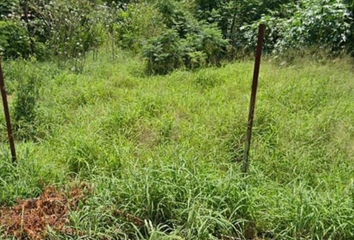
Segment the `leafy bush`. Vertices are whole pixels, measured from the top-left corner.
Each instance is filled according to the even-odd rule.
[[[288,2],[287,0],[268,0],[264,1],[252,0],[242,0],[238,1],[220,0],[213,1],[211,0],[195,0],[196,7],[194,13],[195,17],[201,21],[205,21],[216,24],[221,31],[224,39],[228,39],[230,45],[228,53],[231,58],[239,52],[249,51],[251,46],[253,51],[254,41],[249,45],[249,39],[247,36],[248,32],[243,28],[247,25],[249,25],[260,19],[263,14],[266,14],[272,11],[276,11],[280,8],[281,4]]]
[[[354,27],[353,20],[354,15],[353,13],[354,7],[353,2],[349,0],[339,1],[333,0],[317,1],[303,0],[296,1],[280,0],[268,0],[264,1],[250,0],[233,1],[225,0],[195,0],[193,3],[195,7],[194,15],[197,19],[217,24],[218,28],[222,31],[223,37],[229,40],[230,46],[228,55],[238,55],[243,52],[247,53],[253,51],[256,40],[257,28],[260,22],[268,23],[268,26],[265,50],[270,51],[281,52],[286,49],[295,48],[295,49],[321,46],[321,51],[324,49],[337,53],[346,50],[353,52],[354,47],[353,42],[348,40],[353,38]]]
[[[344,2],[346,3],[349,14],[351,19],[354,19],[354,2],[350,0],[345,0]],[[354,21],[351,21],[350,24],[350,33],[348,37],[348,39],[353,39],[354,37]],[[354,42],[352,41],[348,41],[348,49],[350,53],[354,56]]]
[[[221,32],[213,25],[208,24],[204,22],[199,22],[195,19],[179,4],[173,1],[159,1],[157,5],[159,10],[163,16],[164,21],[169,30],[164,33],[160,36],[150,40],[143,50],[143,56],[147,61],[147,72],[151,74],[165,74],[181,67],[185,67],[191,69],[201,67],[207,65],[215,65],[219,64],[224,55],[225,50],[227,45],[227,41],[223,39]]]
[[[155,7],[149,4],[145,3],[139,3],[135,4],[129,4],[125,10],[121,9],[118,10],[117,15],[118,15],[114,21],[113,27],[115,39],[119,46],[138,52],[146,42],[148,38],[149,39],[161,35],[166,29],[166,27],[162,20],[162,16]]]
[[[167,31],[159,37],[151,39],[148,44],[143,50],[143,55],[147,62],[147,72],[150,74],[166,74],[180,67],[184,67],[192,69],[208,65],[215,65],[219,64],[223,56],[224,50],[227,44],[227,41],[223,40],[220,32],[216,29],[209,26],[202,26],[198,34],[187,34],[185,39],[178,36],[178,32],[173,29]]]
[[[219,64],[223,56],[225,47],[227,46],[227,41],[223,39],[221,32],[217,30],[217,29],[210,26],[203,26],[202,30],[199,34],[203,35],[202,36],[202,43],[201,48],[197,49],[206,53],[207,57],[207,62],[210,64],[215,65]]]
[[[30,49],[30,42],[25,28],[20,24],[16,22],[10,21],[0,21],[0,51],[5,59],[22,57],[27,58],[30,54],[31,50]]]
[[[104,39],[106,30],[105,27],[106,22],[105,18],[107,9],[88,0],[63,1],[55,0],[51,1],[41,0],[28,0],[24,1],[9,1],[0,4],[0,12],[5,14],[11,10],[13,14],[6,22],[15,30],[6,29],[0,33],[0,44],[7,41],[10,35],[16,40],[14,48],[16,51],[11,50],[11,57],[17,57],[20,55],[34,55],[39,59],[44,59],[50,54],[61,60],[75,59],[75,68],[78,68],[77,64],[87,51],[97,49],[102,43]],[[29,12],[31,17],[26,17]]]
[[[90,14],[93,11],[92,4],[85,0],[77,0],[75,1],[51,1],[46,7],[47,11],[45,17],[49,20],[50,34],[48,44],[52,48],[53,54],[63,58],[72,58],[81,56],[99,41],[99,37],[97,33],[96,23]]]
[[[282,53],[286,50],[315,49],[328,53],[339,53],[350,49],[351,28],[351,24],[353,17],[345,4],[330,0],[323,1],[315,0],[317,1],[302,0],[295,3],[291,3],[281,6],[278,11],[273,11],[268,14],[263,16],[259,21],[246,25],[241,28],[244,33],[244,40],[246,47],[253,46],[256,41],[256,29],[261,22],[268,25],[266,34],[265,49],[268,52],[277,53]]]
[[[274,45],[275,51],[281,51],[290,48],[301,48],[304,46],[321,46],[324,48],[329,48],[334,52],[342,51],[349,40],[348,37],[350,33],[350,26],[349,22],[352,20],[345,5],[340,3],[334,4],[334,1],[312,1],[304,0],[299,4],[289,4],[292,14],[290,18],[276,18],[272,16],[264,16],[262,20],[269,23],[269,27],[271,30],[271,35]]]
[[[173,29],[177,31],[180,38],[185,38],[188,33],[197,33],[199,29],[199,24],[197,20],[187,11],[185,6],[178,2],[171,0],[159,0],[156,6],[159,11],[163,16],[163,21],[169,29]]]
[[[18,5],[18,0],[2,0],[0,3],[0,20],[6,19],[7,15],[12,13],[14,8]]]
[[[150,74],[166,74],[182,66],[183,66],[183,55],[184,49],[182,49],[182,44],[177,32],[174,30],[168,30],[159,37],[154,38],[150,40],[148,45],[143,49],[143,55],[147,61],[147,72]]]

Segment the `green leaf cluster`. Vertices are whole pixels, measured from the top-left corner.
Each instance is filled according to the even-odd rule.
[[[125,49],[129,49],[137,53],[141,50],[142,47],[146,44],[147,40],[160,35],[166,30],[166,26],[163,22],[162,14],[158,10],[155,6],[147,3],[132,3],[127,5],[125,9],[116,6],[117,10],[116,14],[113,18],[113,21],[111,22],[112,30],[112,34],[114,41],[119,46]]]
[[[221,32],[215,25],[202,21],[198,21],[179,3],[172,1],[161,1],[156,5],[163,16],[164,22],[168,29],[161,35],[149,40],[147,45],[143,49],[143,56],[146,60],[147,64],[146,69],[149,74],[166,74],[176,69],[183,67],[192,69],[208,65],[218,65],[225,55],[226,47],[228,43],[223,37]]]
[[[31,54],[30,48],[30,42],[27,33],[26,29],[20,24],[15,22],[7,21],[0,21],[0,52],[2,56],[6,59],[10,58],[27,57]]]
[[[323,1],[299,0],[295,1],[283,0],[268,0],[264,1],[248,0],[233,1],[231,0],[219,0],[215,1],[205,0],[194,0],[195,7],[194,14],[197,19],[207,21],[211,23],[216,23],[225,38],[229,40],[230,47],[229,55],[233,55],[233,52],[248,52],[253,51],[256,40],[257,27],[261,23],[266,23],[268,26],[266,41],[266,51],[279,53],[289,49],[296,49],[317,48],[331,53],[348,52],[352,52],[354,48],[352,41],[354,29],[353,18],[353,2],[348,0],[327,0]]]
[[[286,5],[287,13],[282,17],[284,13],[276,12],[262,17],[261,21],[267,23],[269,28],[268,35],[268,47],[277,53],[288,49],[299,49],[318,46],[322,49],[326,49],[336,53],[348,50],[350,40],[353,17],[345,4],[338,1],[329,0],[323,1],[318,0],[314,1],[303,0],[296,4],[293,3]]]
[[[14,29],[13,32],[24,35],[30,46],[30,51],[20,55],[26,57],[34,55],[41,60],[47,57],[54,57],[62,60],[82,58],[87,51],[97,48],[103,41],[106,33],[104,16],[107,11],[107,7],[96,4],[88,0],[77,0],[71,1],[65,0],[61,1],[55,0],[25,0],[23,1],[10,1],[3,3],[0,6],[4,5],[0,12],[4,17],[4,23],[1,25],[17,26],[21,26],[21,29]],[[17,52],[22,52],[22,49],[28,46],[28,43],[24,44],[15,44],[13,41],[9,42],[3,37],[2,42],[8,42],[5,49],[17,49]],[[9,28],[3,31],[6,36],[11,35]],[[5,52],[5,57],[13,57],[14,54],[9,54]],[[10,4],[12,14],[8,16],[7,12],[10,11]],[[24,39],[18,38],[15,33],[12,38],[19,39]]]
[[[0,3],[0,20],[3,20],[16,9],[18,4],[19,4],[18,0],[2,0]]]

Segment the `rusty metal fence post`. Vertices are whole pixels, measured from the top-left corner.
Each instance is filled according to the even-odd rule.
[[[253,77],[252,88],[250,103],[248,120],[248,124],[246,136],[245,151],[244,149],[243,163],[242,170],[244,174],[245,175],[246,175],[248,170],[249,164],[249,155],[251,140],[252,131],[254,115],[256,99],[257,90],[258,84],[258,80],[260,67],[261,57],[265,30],[265,26],[266,25],[262,24],[259,26],[258,33],[258,37],[256,53],[255,57],[255,61]]]
[[[17,160],[16,155],[15,147],[14,138],[12,130],[10,116],[8,104],[6,91],[5,87],[4,78],[1,65],[1,58],[0,61],[0,87],[2,98],[4,111],[7,128],[8,136],[12,158],[13,163],[16,163]]]

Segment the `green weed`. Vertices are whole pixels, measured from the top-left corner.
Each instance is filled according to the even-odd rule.
[[[52,231],[49,236],[53,239],[244,239],[353,239],[353,184],[354,130],[352,123],[354,112],[352,97],[354,87],[352,66],[346,59],[319,63],[307,59],[284,67],[271,60],[263,62],[256,108],[248,177],[244,178],[240,172],[247,118],[253,63],[248,61],[230,64],[217,68],[200,69],[196,72],[177,71],[165,76],[143,76],[144,67],[141,60],[131,57],[127,52],[118,52],[114,64],[106,48],[101,50],[95,60],[88,59],[81,74],[59,69],[52,63],[23,62],[23,69],[35,68],[41,83],[38,87],[39,96],[35,106],[35,135],[42,137],[23,139],[17,138],[19,161],[17,166],[11,165],[4,125],[2,129],[0,160],[0,205],[14,204],[17,199],[38,196],[46,184],[67,185],[72,181],[89,183],[93,188],[77,211],[71,211],[69,227],[78,234],[71,236]],[[18,91],[15,76],[22,71],[9,62],[4,62],[12,92]]]

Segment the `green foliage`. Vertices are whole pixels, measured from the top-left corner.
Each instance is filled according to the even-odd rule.
[[[168,30],[159,37],[150,40],[148,45],[144,47],[143,51],[143,55],[146,59],[147,63],[147,69],[148,73],[153,74],[165,74],[174,70],[182,66],[183,66],[183,54],[184,50],[182,47],[178,33],[174,30]]]
[[[228,39],[230,44],[229,53],[230,57],[238,55],[240,51],[245,53],[253,51],[256,39],[257,28],[260,22],[266,23],[268,26],[265,48],[267,52],[275,51],[280,52],[290,48],[321,47],[337,53],[343,51],[352,51],[353,47],[352,44],[353,20],[353,5],[351,1],[336,1],[332,0],[320,1],[310,1],[306,0],[294,1],[280,0],[272,1],[238,1],[220,0],[216,1],[202,0],[196,0],[194,3],[196,7],[194,13],[199,20],[204,20],[210,23],[216,23],[223,34],[224,38]]]
[[[12,13],[16,8],[16,7],[18,4],[18,0],[4,0],[0,2],[0,20],[2,20],[6,19],[8,15]]]
[[[354,166],[350,163],[354,156],[354,105],[352,99],[354,89],[352,63],[348,58],[317,62],[302,58],[289,66],[267,61],[263,61],[252,141],[250,173],[246,178],[241,175],[239,159],[242,153],[249,104],[248,93],[254,62],[248,61],[226,64],[221,68],[200,69],[194,72],[177,71],[165,76],[145,76],[135,73],[143,71],[143,61],[125,52],[119,51],[113,64],[108,47],[94,60],[88,57],[87,66],[80,75],[67,70],[59,70],[55,63],[21,62],[3,62],[5,77],[11,85],[13,96],[10,101],[12,111],[16,105],[17,79],[35,80],[39,95],[35,105],[35,118],[36,138],[25,141],[16,140],[19,161],[16,167],[12,166],[6,138],[1,137],[0,161],[0,206],[15,204],[18,198],[36,198],[44,188],[42,182],[64,187],[72,182],[83,182],[93,188],[78,205],[78,210],[71,209],[66,227],[72,230],[70,236],[57,232],[52,233],[51,239],[72,239],[79,235],[88,239],[234,239],[352,239],[354,222],[353,183]],[[126,216],[132,216],[142,220],[138,224]],[[4,123],[1,131],[6,135]]]
[[[223,39],[221,32],[217,30],[218,29],[210,26],[203,26],[202,31],[201,31],[197,34],[202,36],[201,46],[196,46],[196,50],[203,51],[207,56],[207,63],[212,65],[216,65],[220,64],[220,61],[225,53],[224,50],[225,49],[227,45],[227,41]]]
[[[16,34],[27,36],[17,39],[25,39],[29,43],[16,45],[17,53],[24,50],[20,48],[30,48],[25,53],[26,57],[29,55],[33,55],[38,59],[42,60],[52,56],[61,61],[72,60],[74,70],[81,71],[84,62],[83,58],[86,52],[90,50],[95,50],[102,44],[106,34],[106,21],[105,16],[108,11],[107,8],[92,3],[88,0],[62,1],[31,0],[11,2],[13,13],[7,21],[10,25],[24,26],[18,30]],[[4,35],[9,35],[6,29]],[[17,35],[13,34],[14,38]]]
[[[337,1],[333,0],[317,1],[301,0],[297,1],[281,0],[269,0],[265,1],[247,0],[238,1],[224,0],[211,1],[207,0],[180,1],[172,0],[164,1],[160,0],[148,1],[96,1],[89,0],[61,1],[31,0],[22,1],[12,0],[0,2],[0,9],[5,15],[11,11],[13,16],[5,21],[15,22],[19,26],[25,26],[19,31],[29,41],[29,53],[39,59],[47,58],[51,55],[62,61],[70,60],[71,68],[77,72],[81,72],[85,63],[85,54],[91,50],[97,53],[97,49],[107,40],[111,40],[112,57],[115,58],[115,44],[140,54],[143,46],[150,44],[168,29],[175,31],[180,39],[178,45],[184,46],[184,50],[179,57],[187,68],[196,68],[208,64],[218,65],[221,59],[227,57],[231,59],[254,51],[256,28],[261,21],[268,24],[265,52],[281,52],[286,49],[322,46],[323,49],[329,49],[336,53],[344,51],[352,52],[354,48],[351,40],[354,32],[353,15],[353,5],[351,1]],[[24,49],[16,47],[17,53],[22,53],[28,46],[21,44]],[[30,18],[23,17],[26,13],[31,13]],[[209,45],[205,43],[207,38],[211,37]],[[1,40],[3,45],[8,41]],[[25,50],[24,56],[29,55]]]
[[[209,26],[205,26],[196,34],[186,34],[186,39],[180,38],[177,30],[168,30],[159,37],[151,39],[148,45],[145,46],[143,50],[143,55],[147,62],[147,72],[150,74],[166,74],[181,67],[196,68],[208,65],[215,65],[220,64],[227,42],[223,40],[220,32],[216,29]]]
[[[149,4],[145,3],[138,3],[136,4],[129,4],[126,9],[119,9],[113,23],[113,28],[115,39],[114,41],[118,43],[118,45],[124,48],[130,49],[138,53],[146,43],[148,39],[161,35],[166,29],[165,25],[163,23],[162,16],[155,7]]]
[[[24,28],[25,34],[29,43],[29,54],[34,56],[40,60],[47,58],[56,59],[61,65],[65,65],[68,60],[71,69],[78,72],[82,71],[84,65],[86,52],[92,50],[96,51],[106,37],[107,32],[105,16],[108,11],[106,7],[94,4],[87,0],[63,1],[29,0],[17,2],[14,7],[14,13],[7,21],[13,23],[20,23]]]
[[[30,42],[26,30],[20,23],[11,21],[0,21],[0,52],[4,59],[23,57],[23,58],[27,58],[31,53],[30,46]]]
[[[30,78],[25,80],[26,79],[20,79],[14,105],[14,127],[16,136],[18,140],[26,140],[33,139],[36,134],[36,114],[37,106],[38,90],[36,86],[36,80],[34,76],[30,76]]]
[[[276,11],[284,3],[289,2],[285,0],[258,1],[256,0],[244,0],[240,1],[220,0],[215,1],[205,0],[196,0],[195,2],[196,6],[194,14],[199,20],[203,20],[212,23],[216,24],[221,31],[225,39],[228,39],[231,46],[238,51],[248,49],[250,46],[245,37],[246,32],[244,31],[243,27],[252,23],[260,19],[262,15],[272,11]],[[229,53],[231,56],[235,54],[231,50]],[[252,49],[254,44],[251,43]]]
[[[185,6],[180,3],[173,0],[169,0],[165,1],[162,0],[157,2],[157,8],[163,16],[163,20],[167,27],[176,31],[180,38],[185,38],[187,34],[198,33],[200,26],[199,28],[200,23],[187,11]]]
[[[15,91],[14,101],[13,106],[13,115],[15,135],[17,140],[31,140],[35,139],[38,135],[37,128],[37,113],[39,93],[39,88],[42,80],[38,69],[30,69],[26,68],[26,64],[20,63],[23,68],[18,69],[16,81],[17,81],[17,85]]]
[[[53,54],[58,56],[63,59],[70,58],[79,58],[83,56],[85,52],[100,44],[101,36],[99,33],[102,26],[99,26],[91,14],[93,10],[92,6],[88,1],[82,0],[77,0],[75,1],[51,1],[47,8],[46,16],[48,20],[50,28],[50,35],[49,40],[47,43],[51,48]]]
[[[351,33],[350,26],[351,28],[352,17],[348,11],[345,4],[339,3],[335,1],[311,1],[303,0],[296,4],[292,3],[283,8],[287,10],[287,18],[280,18],[285,12],[273,12],[272,15],[264,16],[261,21],[267,23],[269,28],[268,43],[268,48],[274,48],[275,51],[280,52],[290,48],[300,49],[306,47],[311,47],[318,46],[324,49],[328,49],[333,52],[340,52],[346,49],[350,40]]]
[[[353,2],[349,0],[345,0],[344,3],[345,1],[351,19],[354,19],[354,4]],[[354,21],[351,21],[350,24],[350,33],[348,37],[348,39],[353,39],[354,37]],[[352,56],[354,56],[354,42],[352,41],[348,41],[348,49]]]
[[[173,1],[160,1],[157,5],[164,18],[164,21],[169,30],[164,32],[161,36],[151,39],[148,44],[143,48],[143,56],[147,62],[147,72],[151,74],[165,74],[181,67],[184,67],[192,69],[208,65],[218,65],[224,56],[227,41],[222,38],[222,34],[215,26],[197,21],[177,3]]]
[[[15,140],[35,141],[47,136],[47,129],[43,128],[39,128],[40,123],[46,118],[39,110],[41,106],[40,101],[40,96],[43,91],[42,86],[43,83],[49,81],[58,73],[56,68],[52,67],[51,63],[49,68],[48,64],[36,62],[38,61],[32,58],[28,60],[18,60],[5,61],[3,65],[4,76],[11,112],[14,130]]]

